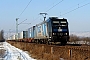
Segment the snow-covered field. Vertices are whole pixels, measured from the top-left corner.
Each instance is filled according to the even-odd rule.
[[[0,60],[37,60],[32,58],[31,58],[29,54],[26,53],[26,52],[19,49],[13,46],[6,42],[0,42],[0,50],[4,49],[3,50],[5,51],[3,57],[0,57]]]

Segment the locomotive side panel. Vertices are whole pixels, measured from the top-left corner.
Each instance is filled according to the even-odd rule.
[[[48,28],[47,29],[48,25],[46,21],[43,21],[43,22],[35,26],[35,36],[34,41],[37,43],[47,43],[49,37]]]
[[[52,36],[52,27],[51,20],[49,18],[47,21],[47,29],[48,37],[51,38]]]
[[[48,36],[47,28],[47,24],[48,23],[44,22],[43,23],[36,25],[35,31],[36,29],[36,34],[35,39],[46,39]]]

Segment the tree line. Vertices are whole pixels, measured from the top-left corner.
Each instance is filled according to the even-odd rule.
[[[69,41],[74,43],[77,44],[79,40],[80,41],[83,41],[85,45],[86,44],[90,44],[90,37],[80,37],[72,34],[71,36],[70,34],[70,37]]]

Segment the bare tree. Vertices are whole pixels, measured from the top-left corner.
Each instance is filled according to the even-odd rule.
[[[79,40],[80,41],[83,41],[85,45],[86,44],[89,44],[90,46],[90,37],[79,37],[75,35],[71,34],[73,35],[70,35],[70,37],[69,41],[74,43],[77,44]],[[83,44],[83,43],[82,42],[82,44]]]
[[[84,43],[87,44],[89,43],[90,45],[90,37],[83,37],[82,40],[86,42]]]
[[[5,41],[4,36],[4,31],[2,29],[0,32],[0,39],[1,43],[3,41]]]
[[[71,36],[70,34],[70,40],[69,38],[70,42],[74,42],[76,44],[77,41],[80,41],[80,38],[77,36],[72,34]]]

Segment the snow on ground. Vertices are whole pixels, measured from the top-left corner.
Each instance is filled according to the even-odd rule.
[[[30,55],[29,55],[23,51],[13,46],[6,42],[2,42],[1,44],[0,42],[0,47],[3,47],[3,48],[5,51],[4,55],[1,59],[0,57],[0,60],[37,60],[32,58],[31,59]],[[1,48],[0,48],[1,51],[2,48]],[[4,45],[1,45],[2,44]]]

